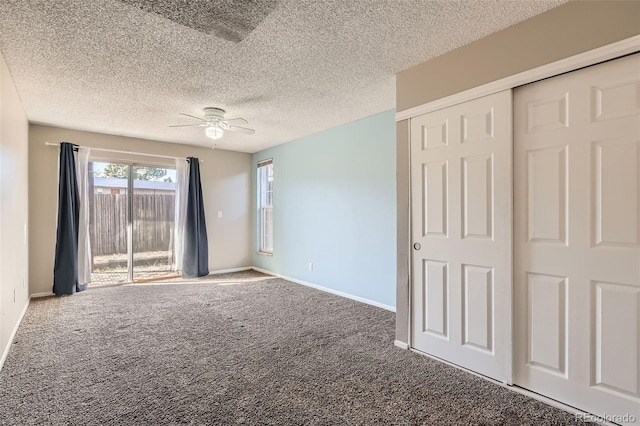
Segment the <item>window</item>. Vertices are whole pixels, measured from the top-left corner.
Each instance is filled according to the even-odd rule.
[[[257,168],[258,190],[259,222],[259,252],[266,253],[273,253],[273,169],[272,158],[258,163]]]

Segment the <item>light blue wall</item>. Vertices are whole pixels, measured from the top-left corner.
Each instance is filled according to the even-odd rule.
[[[287,276],[395,307],[396,277],[396,137],[394,110],[390,110],[253,154],[254,172],[253,197],[256,201],[255,166],[258,161],[273,157],[274,177],[274,252],[272,257],[257,254],[257,208],[254,204],[253,224],[254,246],[253,265]],[[314,271],[308,271],[308,262],[314,262]]]

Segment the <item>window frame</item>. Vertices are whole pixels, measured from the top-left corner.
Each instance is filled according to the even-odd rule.
[[[274,194],[273,185],[274,178],[273,171],[273,158],[257,161],[257,226],[258,230],[257,235],[257,247],[258,253],[269,256],[273,256],[273,192]],[[270,248],[267,243],[270,237]],[[270,215],[270,221],[266,218]]]

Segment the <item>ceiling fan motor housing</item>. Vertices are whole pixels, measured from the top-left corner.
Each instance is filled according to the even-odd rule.
[[[207,119],[218,119],[214,121],[223,120],[224,120],[224,118],[225,110],[219,108],[209,107],[208,107],[203,109],[204,118]]]

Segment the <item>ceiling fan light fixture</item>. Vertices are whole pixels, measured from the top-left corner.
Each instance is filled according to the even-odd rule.
[[[218,108],[208,107],[203,109],[203,116],[201,117],[185,113],[179,114],[197,120],[197,122],[192,124],[183,124],[171,125],[168,127],[199,127],[204,128],[206,136],[211,139],[216,140],[223,137],[225,131],[241,133],[247,135],[254,135],[256,130],[238,125],[235,123],[248,124],[247,120],[240,117],[225,119],[225,110]]]
[[[205,132],[206,136],[214,140],[222,138],[222,137],[224,133],[223,129],[220,128],[215,126],[209,126],[205,128]]]

